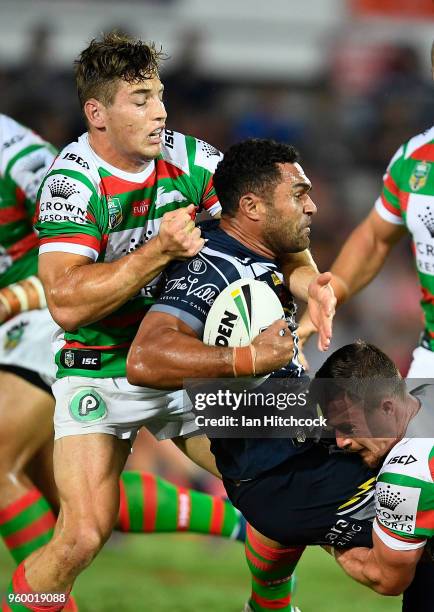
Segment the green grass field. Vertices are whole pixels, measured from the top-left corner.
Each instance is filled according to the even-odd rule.
[[[243,558],[243,547],[238,543],[229,543],[213,538],[184,535],[170,535],[128,536],[118,535],[113,538],[90,568],[81,576],[74,590],[82,612],[240,612],[249,595],[249,574]],[[398,612],[400,608],[399,598],[383,598],[354,583],[341,572],[332,559],[321,550],[312,548],[306,552],[297,571],[298,583],[297,592],[294,602],[305,612]],[[0,548],[0,592],[4,591],[14,567],[5,549]]]

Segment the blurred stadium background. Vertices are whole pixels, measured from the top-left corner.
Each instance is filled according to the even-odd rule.
[[[203,138],[223,150],[234,141],[250,136],[275,138],[296,145],[302,154],[303,164],[314,185],[313,198],[319,208],[312,230],[312,251],[321,270],[327,269],[348,233],[369,210],[379,193],[382,174],[392,154],[403,141],[432,124],[433,94],[430,59],[434,20],[433,0],[275,0],[220,0],[216,2],[193,0],[1,0],[0,9],[0,110],[29,126],[60,148],[85,131],[73,83],[72,61],[91,38],[114,27],[162,45],[169,57],[162,70],[169,116],[168,127]],[[82,611],[95,612],[146,610],[184,612],[195,610],[237,612],[248,595],[248,577],[240,545],[183,536],[114,537],[100,558],[81,578],[76,589]],[[338,312],[332,349],[360,337],[379,345],[395,359],[405,374],[421,328],[418,290],[408,242],[402,242],[382,273],[362,295]],[[345,610],[400,610],[397,598],[382,599],[357,586],[343,576],[322,551],[309,551],[300,567],[297,603],[304,611],[339,612]],[[131,461],[131,467],[153,470],[179,483],[193,480],[200,487],[217,491],[217,485],[187,465],[169,445],[156,445],[143,434]],[[0,592],[4,587],[12,566],[4,550],[0,550]],[[323,361],[312,341],[306,352],[313,370]]]

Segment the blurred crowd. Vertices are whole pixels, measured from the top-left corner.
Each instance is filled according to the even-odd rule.
[[[327,70],[314,81],[258,82],[211,78],[199,70],[202,40],[200,32],[186,32],[181,47],[176,56],[165,61],[162,70],[168,114],[168,127],[200,137],[223,150],[233,142],[248,137],[269,137],[294,144],[301,152],[304,167],[314,185],[313,198],[318,207],[312,234],[312,251],[321,270],[327,269],[347,235],[360,219],[369,211],[380,191],[382,175],[391,156],[402,142],[430,126],[432,119],[433,94],[431,76],[415,49],[401,44],[352,42],[351,36],[344,36],[327,49]],[[51,60],[56,56],[51,29],[46,25],[36,25],[29,36],[27,53],[19,65],[0,67],[1,110],[34,129],[56,146],[61,147],[85,131],[74,86],[72,66],[60,67]],[[391,354],[405,373],[420,330],[419,293],[408,242],[398,247],[385,272],[363,294],[339,311],[333,347],[358,337],[374,342]],[[306,353],[314,369],[324,358],[317,353],[312,341]]]

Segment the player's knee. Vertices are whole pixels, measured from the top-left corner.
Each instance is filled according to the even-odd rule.
[[[78,532],[75,548],[80,567],[86,567],[99,552],[106,540],[106,539],[99,529],[91,527],[83,527]]]
[[[105,543],[109,535],[103,532],[97,525],[90,522],[77,522],[72,528],[61,530],[57,547],[60,557],[59,561],[71,570],[80,571],[89,565]]]

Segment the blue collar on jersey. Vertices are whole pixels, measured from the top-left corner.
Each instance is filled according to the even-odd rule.
[[[276,263],[274,259],[268,258],[250,249],[221,229],[219,220],[212,220],[202,222],[199,224],[204,238],[208,239],[209,243],[205,245],[236,257],[248,257],[258,262]]]

